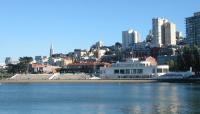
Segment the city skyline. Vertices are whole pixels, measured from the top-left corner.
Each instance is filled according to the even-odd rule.
[[[56,2],[54,1],[28,1],[22,0],[16,1],[13,0],[9,1],[1,1],[0,9],[2,17],[0,20],[1,28],[0,26],[1,34],[0,33],[1,41],[1,46],[0,50],[1,54],[0,59],[0,63],[4,63],[5,57],[9,56],[15,59],[21,56],[49,55],[49,46],[53,43],[55,52],[66,53],[76,48],[88,49],[91,45],[97,41],[103,41],[105,45],[111,45],[117,42],[121,42],[122,37],[121,32],[128,29],[135,29],[140,33],[143,41],[151,28],[152,28],[152,18],[157,17],[163,17],[171,21],[176,24],[177,30],[183,32],[185,35],[185,18],[193,15],[193,13],[199,11],[198,7],[199,1],[192,2],[188,0],[184,1],[178,0],[173,1],[173,0],[162,2],[163,4],[158,0],[148,1],[135,1],[127,0],[122,2],[116,1],[97,1],[87,0],[83,2],[79,0],[69,1],[60,0]],[[186,6],[190,8],[185,8]]]

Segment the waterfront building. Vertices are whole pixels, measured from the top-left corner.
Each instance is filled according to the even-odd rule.
[[[122,31],[122,48],[124,52],[127,48],[128,50],[132,44],[137,43],[140,41],[140,36],[138,32],[139,31],[136,31],[132,29],[131,29],[127,31]]]
[[[56,66],[46,65],[34,63],[35,64],[31,64],[29,68],[32,74],[33,73],[40,73],[45,74],[56,73],[58,68],[59,70],[61,67]]]
[[[168,20],[164,18],[153,18],[152,21],[152,34],[153,36],[151,41],[152,45],[152,47],[162,47],[164,44],[164,46],[169,45],[176,45],[176,25],[170,22],[168,22]]]
[[[61,69],[61,73],[93,73],[97,74],[96,73],[98,74],[100,70],[100,67],[109,67],[110,65],[109,63],[101,62],[78,62],[80,63],[75,63],[69,64],[65,66]]]
[[[124,62],[121,62],[113,63],[111,67],[101,67],[100,70],[100,77],[103,79],[126,79],[143,78],[151,78],[159,76],[166,74],[169,70],[169,66],[167,65],[158,65],[154,63],[156,62],[152,60],[152,56],[151,59],[147,59],[143,61],[141,61],[137,58],[126,59],[128,60]]]
[[[187,43],[190,45],[198,45],[196,46],[200,47],[200,12],[195,12],[193,16],[186,18],[186,33]]]

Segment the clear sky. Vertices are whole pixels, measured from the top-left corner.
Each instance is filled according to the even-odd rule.
[[[66,53],[76,48],[88,49],[91,45],[97,41],[103,41],[105,45],[111,45],[117,42],[121,42],[121,31],[131,28],[139,31],[143,40],[152,26],[151,21],[153,17],[164,17],[177,25],[177,30],[181,31],[185,34],[185,17],[192,16],[194,12],[200,11],[200,0],[0,0],[0,63],[4,62],[5,57],[9,56],[16,59],[21,56],[49,55],[50,44],[53,43],[55,52]]]

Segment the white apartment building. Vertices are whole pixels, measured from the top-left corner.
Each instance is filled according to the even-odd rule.
[[[175,45],[176,43],[176,25],[170,22],[167,21],[169,20],[162,18],[153,18],[152,21],[152,32],[153,36],[152,41],[152,47],[160,47],[164,45]]]
[[[138,43],[140,39],[140,36],[138,32],[132,29],[127,30],[129,31],[122,31],[122,49],[125,50],[129,48],[130,48],[131,45],[135,43]]]
[[[163,41],[164,45],[168,46],[166,45],[176,45],[176,25],[173,23],[171,23],[167,22],[164,26],[165,30],[164,43]]]

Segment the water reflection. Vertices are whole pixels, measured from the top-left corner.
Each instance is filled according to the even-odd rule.
[[[166,84],[160,83],[162,84],[153,84],[148,84],[143,87],[138,86],[132,88],[132,95],[131,95],[134,100],[130,106],[126,107],[124,107],[121,109],[124,114],[126,113],[131,114],[178,114],[182,114],[195,113],[200,112],[199,108],[200,106],[200,98],[199,100],[200,91],[196,89],[200,87],[198,86],[199,87],[196,86],[194,87],[187,84]],[[137,98],[137,97],[142,98],[138,103]]]
[[[120,84],[116,83],[109,83],[107,84],[47,84],[36,84],[22,85],[18,84],[12,85],[4,85],[0,86],[0,113],[24,114],[29,113],[36,114],[34,113],[43,114],[56,113],[63,114],[67,113],[74,114],[200,114],[200,98],[199,100],[200,93],[200,85],[196,84],[192,84],[160,83],[123,83]]]

